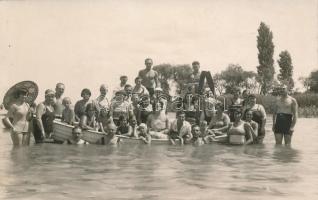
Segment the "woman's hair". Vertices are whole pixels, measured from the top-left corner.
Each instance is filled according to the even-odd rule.
[[[22,95],[28,95],[28,90],[24,88],[21,88],[16,91],[14,96],[16,97],[14,98],[19,98],[21,94]]]
[[[84,88],[81,92],[81,97],[84,97],[85,94],[89,94],[87,95],[91,96],[91,92],[88,88]]]
[[[142,78],[140,77],[136,77],[134,81],[135,81],[136,84],[137,80],[142,80]]]

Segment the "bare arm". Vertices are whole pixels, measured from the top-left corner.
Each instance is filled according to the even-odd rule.
[[[154,80],[155,78],[156,87],[160,87],[160,82],[158,76],[158,72],[155,71],[155,75]]]
[[[42,103],[38,105],[36,109],[36,121],[38,126],[41,131],[43,137],[45,137],[45,133],[43,124],[42,119],[42,117],[45,112],[45,107]]]
[[[9,110],[4,120],[5,120],[5,121],[10,127],[12,130],[14,128],[9,118],[13,117],[14,113],[15,115],[15,110],[16,110],[14,106],[15,105],[12,105]]]
[[[275,132],[274,128],[275,129],[276,120],[277,108],[277,102],[275,102],[273,110],[273,118],[272,116],[273,120],[273,124],[272,131]]]
[[[247,145],[252,143],[253,141],[253,137],[251,132],[252,128],[249,124],[245,123],[244,126],[245,131],[248,138],[248,139],[245,143],[244,145]]]
[[[292,106],[293,120],[292,119],[291,129],[294,129],[294,127],[297,121],[298,117],[298,104],[296,100],[294,99],[293,98]]]

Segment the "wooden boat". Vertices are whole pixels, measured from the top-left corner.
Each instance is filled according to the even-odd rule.
[[[54,120],[53,123],[53,131],[52,138],[55,140],[63,142],[68,139],[72,138],[72,131],[74,127],[74,126],[64,123],[59,120]]]
[[[101,132],[89,130],[83,130],[82,132],[81,139],[91,144],[102,144],[102,142],[101,141],[104,136],[106,136],[106,134]]]
[[[59,120],[54,120],[53,123],[53,131],[52,138],[55,140],[63,142],[64,141],[72,138],[72,133],[74,126],[64,123]],[[101,144],[101,140],[105,135],[104,133],[96,131],[87,130],[83,130],[81,135],[81,139],[91,144]]]

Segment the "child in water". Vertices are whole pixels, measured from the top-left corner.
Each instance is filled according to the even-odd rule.
[[[129,136],[130,137],[132,133],[132,128],[129,124],[127,118],[123,115],[122,114],[119,118],[119,125],[117,129],[117,135]]]
[[[64,99],[63,97],[62,103],[65,108],[64,109],[62,113],[62,122],[64,122],[68,124],[73,125],[73,124],[75,121],[75,114],[74,110],[71,106],[72,103],[70,98],[69,97],[65,97]]]
[[[148,131],[147,130],[147,125],[143,123],[141,123],[138,128],[139,130],[138,138],[142,140],[145,144],[150,144],[151,142],[151,137]]]

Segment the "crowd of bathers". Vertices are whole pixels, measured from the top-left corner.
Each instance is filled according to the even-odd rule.
[[[93,98],[90,89],[84,88],[80,94],[82,98],[74,103],[70,97],[64,97],[65,84],[61,83],[56,84],[55,90],[47,89],[45,93],[45,100],[37,105],[30,105],[26,103],[27,91],[22,89],[17,92],[16,97],[17,101],[10,106],[5,122],[11,130],[11,137],[14,145],[29,144],[31,132],[32,132],[36,143],[44,142],[46,138],[50,138],[53,132],[53,121],[57,119],[66,124],[74,126],[74,140],[70,143],[76,143],[80,141],[78,136],[81,130],[92,130],[101,132],[109,136],[110,140],[117,135],[138,138],[149,144],[154,139],[167,139],[174,145],[177,141],[181,144],[193,144],[198,145],[216,142],[220,142],[239,145],[254,144],[262,144],[265,136],[266,113],[264,107],[256,102],[257,96],[245,90],[241,93],[240,87],[233,90],[233,97],[228,105],[215,95],[213,81],[209,71],[200,71],[200,64],[197,60],[192,63],[192,71],[185,91],[177,98],[173,99],[163,92],[158,77],[158,72],[152,69],[153,61],[149,57],[145,61],[145,69],[140,70],[134,81],[134,85],[127,84],[128,76],[121,76],[119,85],[112,89],[113,93],[111,99],[106,98],[110,89],[105,83],[100,86],[100,93],[98,97]],[[273,128],[277,144],[284,138],[286,143],[290,140],[297,118],[297,102],[288,95],[287,87],[279,87],[281,96],[276,103],[277,108],[273,118]]]

